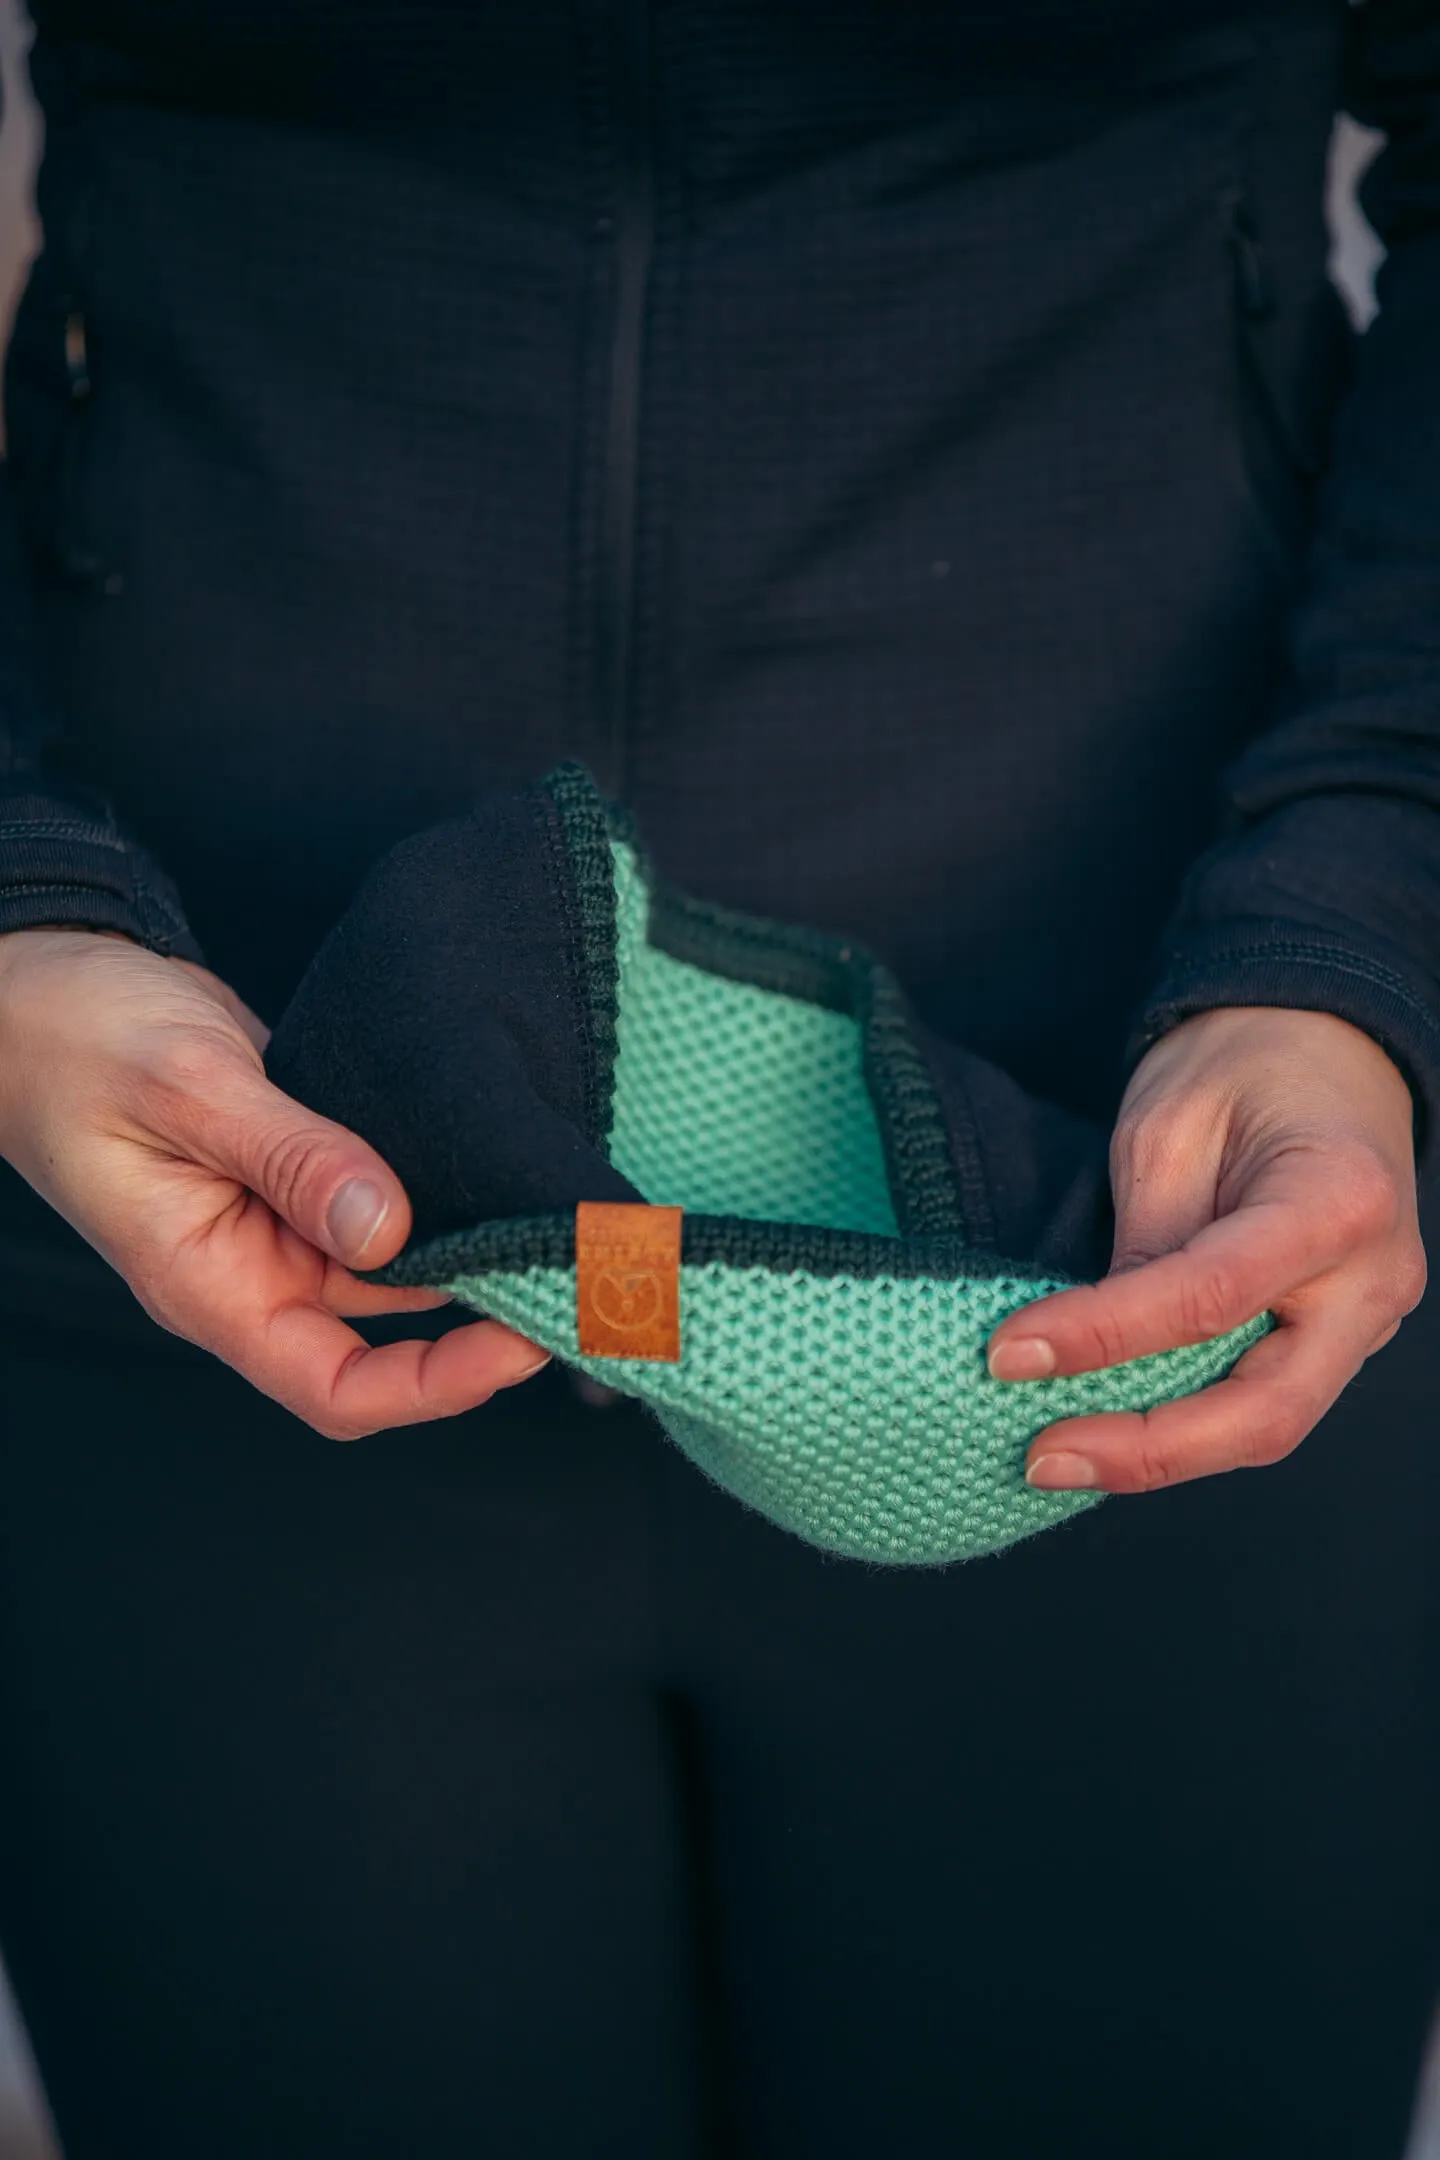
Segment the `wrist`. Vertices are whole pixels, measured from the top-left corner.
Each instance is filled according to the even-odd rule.
[[[0,933],[0,980],[13,967],[51,948],[51,941],[58,938],[103,939],[135,948],[137,943],[123,931],[106,928],[94,929],[84,923],[60,923],[36,925]]]
[[[1289,1059],[1306,1056],[1323,1062],[1338,1061],[1340,1069],[1352,1064],[1392,1075],[1409,1096],[1411,1090],[1400,1067],[1375,1035],[1356,1023],[1326,1010],[1279,1006],[1219,1005],[1199,1010],[1178,1021],[1152,1045],[1152,1054],[1168,1044],[1224,1046],[1238,1053]]]
[[[1153,1043],[1134,1069],[1120,1114],[1121,1125],[1178,1105],[1211,1121],[1279,1121],[1292,1130],[1369,1136],[1396,1161],[1413,1159],[1414,1094],[1406,1074],[1376,1038],[1358,1025],[1329,1012],[1291,1007],[1215,1006],[1187,1015]]]

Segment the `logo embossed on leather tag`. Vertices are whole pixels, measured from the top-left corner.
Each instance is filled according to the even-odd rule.
[[[678,1362],[680,1355],[679,1296],[682,1208],[641,1204],[581,1202],[576,1211],[577,1319],[580,1352],[589,1356]]]

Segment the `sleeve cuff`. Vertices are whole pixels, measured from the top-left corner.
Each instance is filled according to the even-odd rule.
[[[1305,923],[1254,918],[1196,930],[1172,941],[1165,953],[1163,971],[1146,1002],[1126,1049],[1127,1074],[1156,1042],[1188,1016],[1217,1007],[1265,1006],[1332,1013],[1370,1034],[1400,1068],[1416,1100],[1416,1156],[1424,1175],[1434,1174],[1440,1130],[1440,1005],[1391,952],[1373,940],[1340,938]]]
[[[162,956],[199,960],[202,956],[171,883],[148,853],[120,831],[103,806],[80,805],[14,789],[0,792],[0,934],[55,925],[120,931]]]

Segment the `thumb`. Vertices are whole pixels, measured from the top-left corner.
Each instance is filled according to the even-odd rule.
[[[1216,1181],[1206,1149],[1195,1145],[1163,1151],[1166,1159],[1139,1166],[1136,1149],[1117,1147],[1111,1176],[1116,1226],[1109,1274],[1127,1273],[1178,1250],[1216,1218]]]
[[[399,1178],[379,1154],[359,1136],[309,1110],[275,1087],[257,1068],[231,1066],[210,1086],[187,1095],[166,1120],[193,1160],[246,1186],[307,1242],[350,1268],[378,1268],[397,1254],[411,1231],[411,1207]]]

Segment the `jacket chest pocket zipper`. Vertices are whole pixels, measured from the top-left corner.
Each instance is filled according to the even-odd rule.
[[[1265,538],[1285,578],[1295,578],[1311,522],[1316,471],[1299,455],[1272,381],[1267,331],[1278,311],[1273,272],[1246,193],[1238,187],[1227,192],[1222,203],[1223,226],[1230,259],[1233,420],[1247,488]]]

